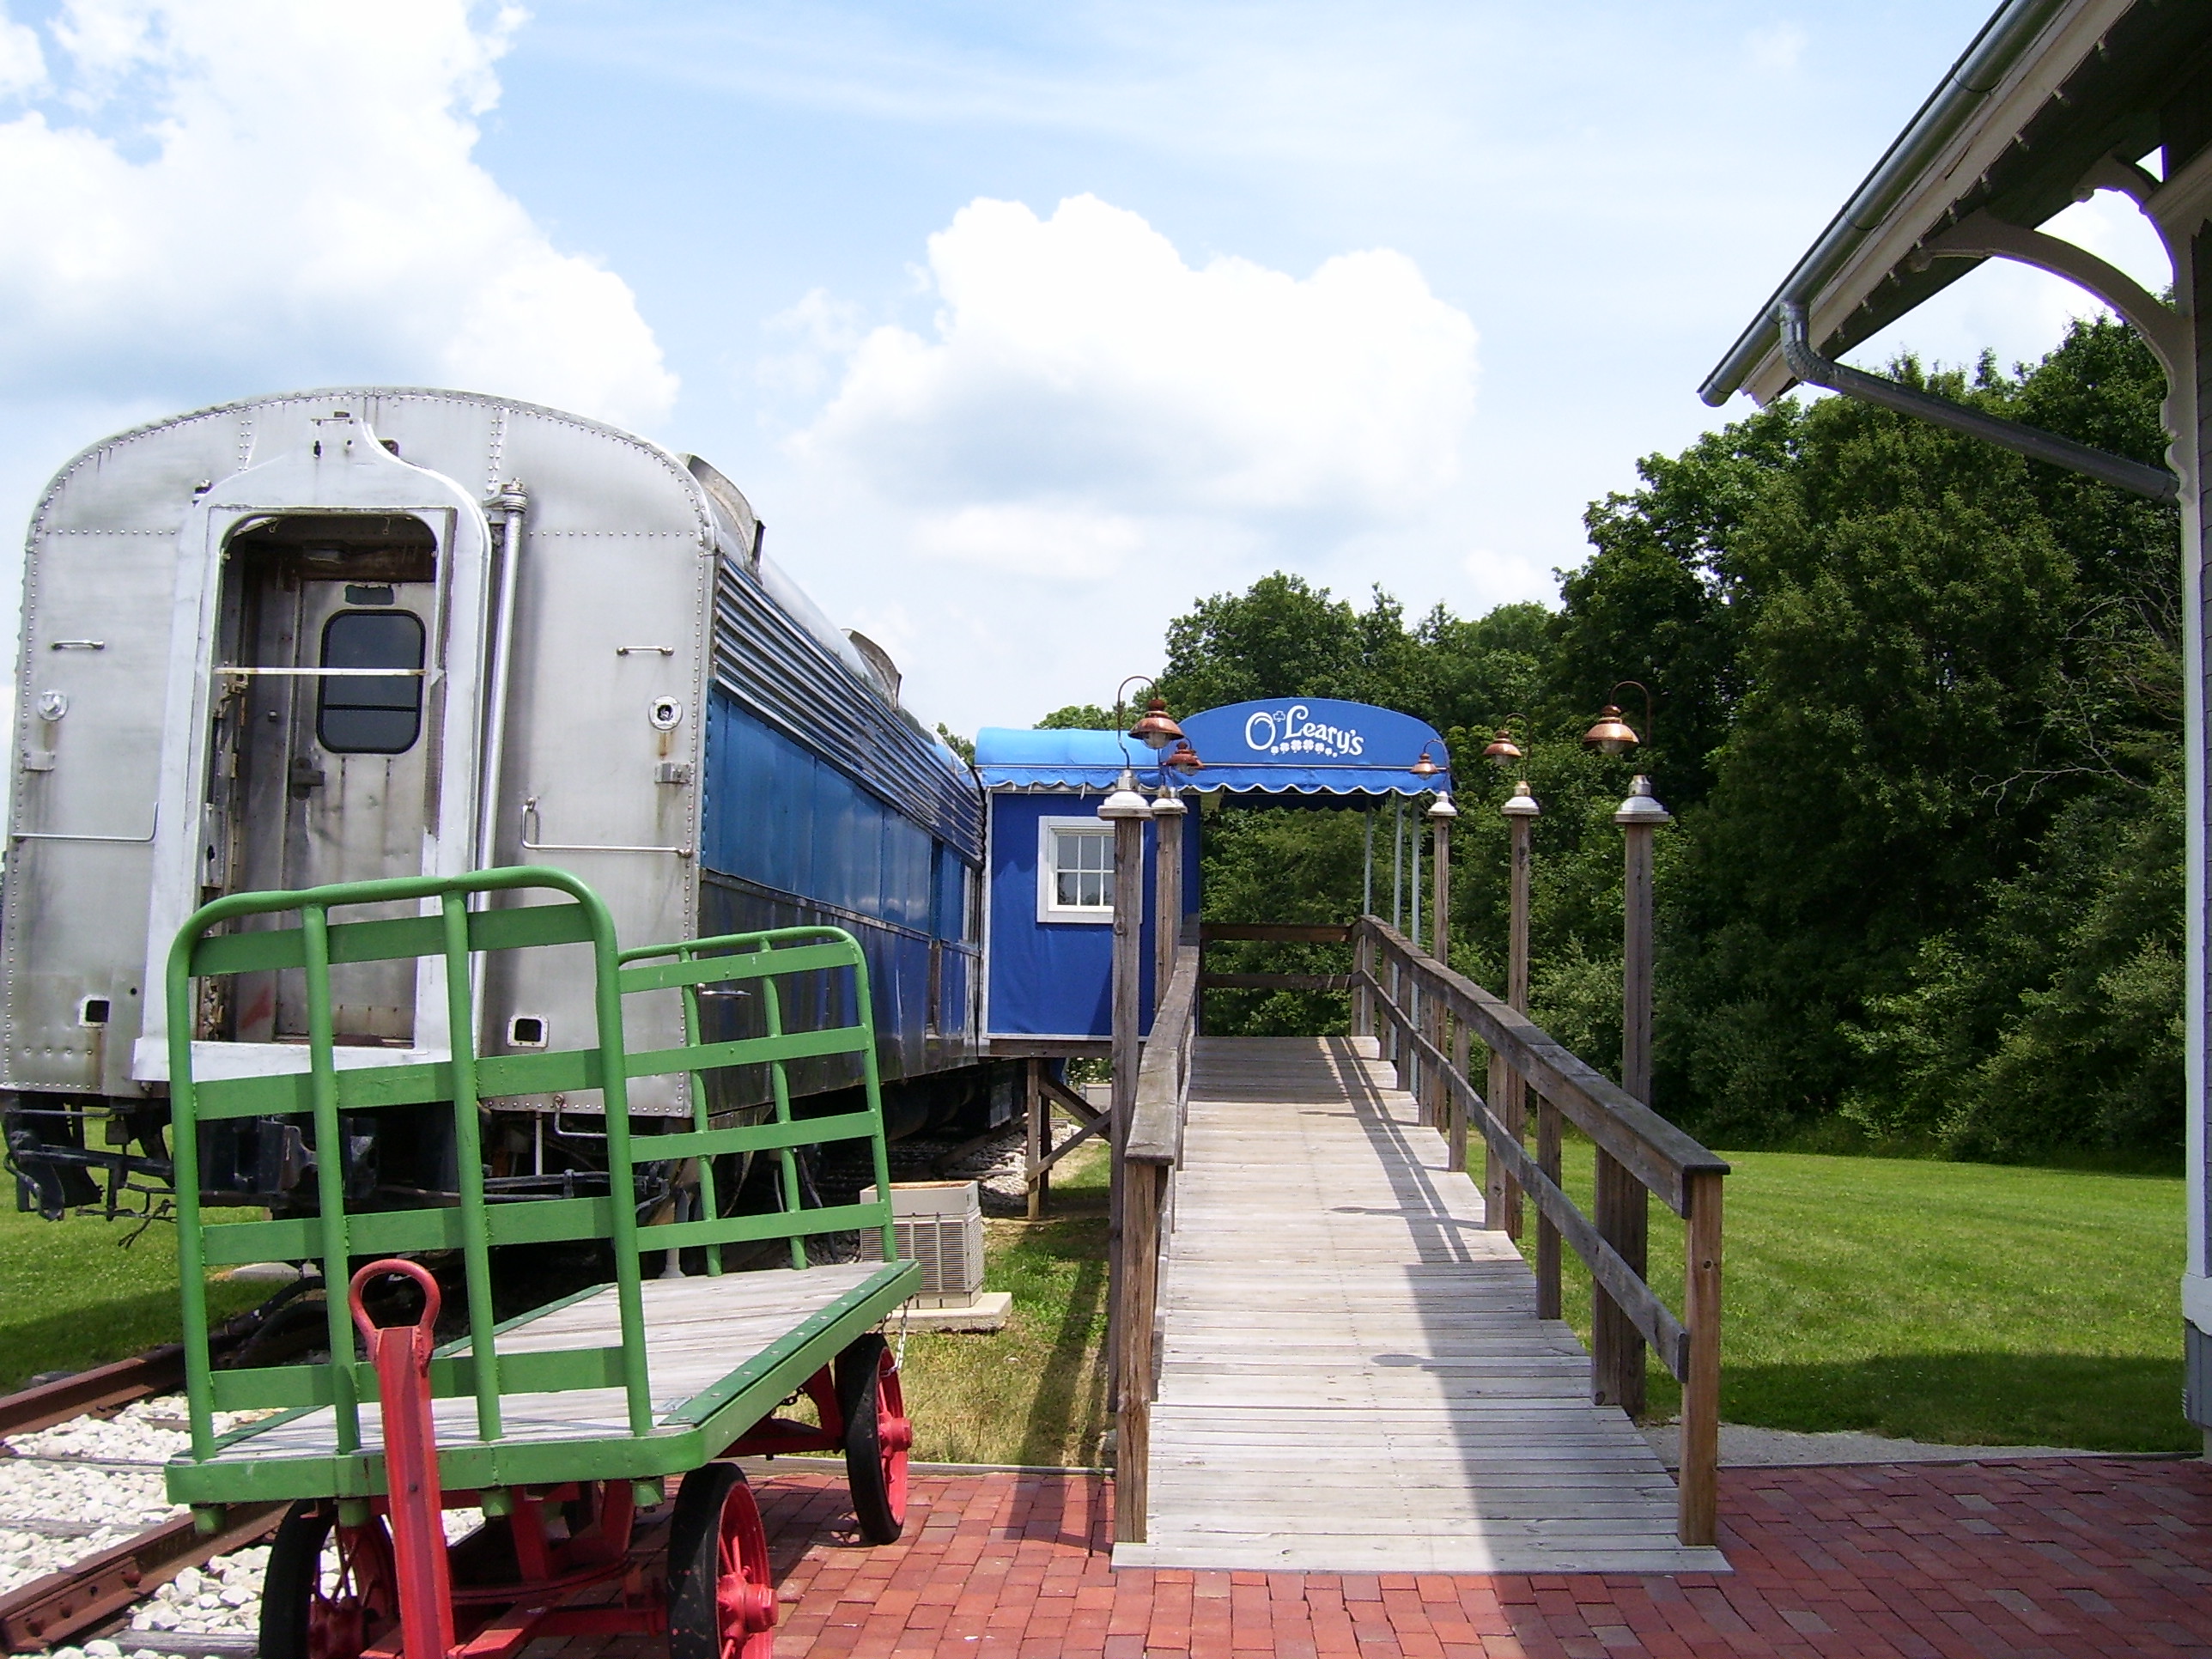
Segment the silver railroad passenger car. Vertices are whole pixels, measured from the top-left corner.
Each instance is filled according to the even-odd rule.
[[[835,629],[762,552],[763,530],[744,497],[710,465],[589,420],[505,399],[431,389],[357,388],[275,396],[188,414],[103,441],[66,465],[40,499],[27,538],[13,805],[0,906],[0,1072],[10,1158],[24,1200],[47,1210],[163,1185],[167,1169],[161,963],[179,923],[218,894],[534,862],[572,869],[607,899],[626,944],[820,921],[853,930],[870,956],[884,1077],[904,1084],[907,1121],[988,1095],[977,1037],[980,799],[969,770],[899,704],[897,672],[879,648]],[[361,963],[333,970],[340,1040],[361,1066],[438,1058],[449,1051],[439,963]],[[487,1144],[495,1191],[589,1185],[597,1160],[594,1097],[510,1099]],[[297,1069],[306,1024],[299,975],[274,972],[197,1011],[202,1076]],[[589,976],[492,958],[480,991],[482,1052],[556,1046],[590,1030]],[[209,1184],[243,1203],[311,1202],[313,1148],[298,1124],[245,1121],[206,1150]],[[349,1184],[419,1203],[453,1190],[452,1151],[432,1128],[380,1121],[348,1139]],[[690,1112],[678,1085],[631,1093],[634,1114],[671,1120]],[[680,1041],[673,999],[635,1033],[653,1047]],[[749,1110],[761,1090],[725,1078],[717,1112]],[[750,1010],[733,1000],[707,1016],[732,1036],[750,1028]],[[818,1061],[817,1091],[854,1081]]]

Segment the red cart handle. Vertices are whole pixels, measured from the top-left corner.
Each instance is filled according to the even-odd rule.
[[[440,1515],[442,1507],[429,1376],[441,1296],[434,1277],[416,1261],[386,1258],[368,1264],[352,1275],[348,1293],[351,1314],[368,1348],[380,1395],[384,1459],[404,1659],[448,1659],[454,1648],[454,1626],[447,1550]],[[368,1281],[389,1273],[413,1279],[424,1293],[425,1305],[417,1322],[380,1328],[370,1320],[362,1297]]]
[[[379,1327],[373,1322],[365,1309],[363,1293],[368,1281],[391,1273],[414,1279],[422,1291],[426,1304],[415,1325],[427,1334],[434,1330],[441,1306],[441,1293],[435,1277],[417,1261],[391,1257],[369,1263],[354,1273],[349,1286],[349,1300],[353,1320],[374,1352],[378,1330],[404,1327]]]

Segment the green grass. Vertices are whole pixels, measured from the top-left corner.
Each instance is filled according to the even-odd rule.
[[[127,1244],[137,1225],[74,1215],[50,1224],[34,1214],[0,1212],[0,1393],[17,1389],[31,1376],[48,1370],[76,1370],[129,1357],[158,1344],[179,1340],[180,1317],[175,1226],[169,1222],[156,1222]],[[211,1282],[209,1288],[210,1318],[218,1321],[263,1300],[271,1286]],[[241,1219],[260,1213],[240,1210]]]
[[[1007,1328],[992,1334],[915,1334],[907,1340],[904,1364],[904,1395],[916,1429],[914,1456],[923,1461],[1085,1467],[1097,1463],[1100,1437],[1108,1428],[1102,1352],[1106,1333],[1107,1167],[1103,1147],[1093,1142],[1058,1165],[1046,1216],[1041,1222],[986,1221],[986,1288],[1012,1292],[1013,1308]]]
[[[1729,1422],[1800,1431],[1855,1430],[1948,1444],[2053,1444],[2113,1451],[2192,1451],[2203,1438],[2183,1416],[2179,1282],[2184,1246],[2184,1187],[2179,1177],[1889,1158],[1729,1152],[1735,1171],[1726,1181],[1722,1415]],[[1651,1231],[1652,1282],[1671,1308],[1681,1311],[1682,1224],[1655,1200]],[[1589,1279],[1569,1250],[1563,1292],[1566,1315],[1589,1340]],[[1564,1184],[1588,1212],[1593,1157],[1587,1142],[1569,1141]],[[1678,1409],[1679,1388],[1655,1362],[1650,1369],[1650,1414],[1662,1419]]]

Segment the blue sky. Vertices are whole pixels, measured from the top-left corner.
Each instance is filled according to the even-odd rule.
[[[301,0],[13,0],[0,45],[0,512],[21,523],[44,478],[74,450],[131,422],[234,396],[346,380],[456,383],[574,407],[708,457],[754,498],[777,555],[836,619],[878,637],[901,662],[917,710],[967,732],[1110,696],[1121,676],[1157,667],[1164,622],[1197,598],[1284,567],[1352,596],[1381,581],[1414,611],[1553,597],[1553,571],[1581,558],[1583,507],[1723,417],[1697,402],[1695,385],[1981,23],[1990,0],[1816,4],[719,5],[543,0],[527,10],[413,0],[359,8]],[[1984,270],[1859,355],[2035,356],[2086,301],[2035,272]],[[2141,230],[2105,198],[2068,216],[2072,233],[2162,286]]]

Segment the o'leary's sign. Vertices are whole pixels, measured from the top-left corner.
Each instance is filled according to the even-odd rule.
[[[1274,757],[1295,754],[1310,754],[1333,759],[1352,759],[1362,756],[1366,745],[1365,735],[1356,726],[1340,726],[1315,718],[1311,705],[1302,702],[1275,708],[1255,708],[1246,718],[1243,734],[1246,745],[1256,753]]]
[[[1334,699],[1296,698],[1245,702],[1182,717],[1182,728],[1205,765],[1190,781],[1200,790],[1241,788],[1319,790],[1332,793],[1411,793],[1431,786],[1406,775],[1425,752],[1434,765],[1448,769],[1449,757],[1439,735],[1423,721],[1395,710]],[[1240,780],[1235,772],[1252,768],[1251,777]]]

